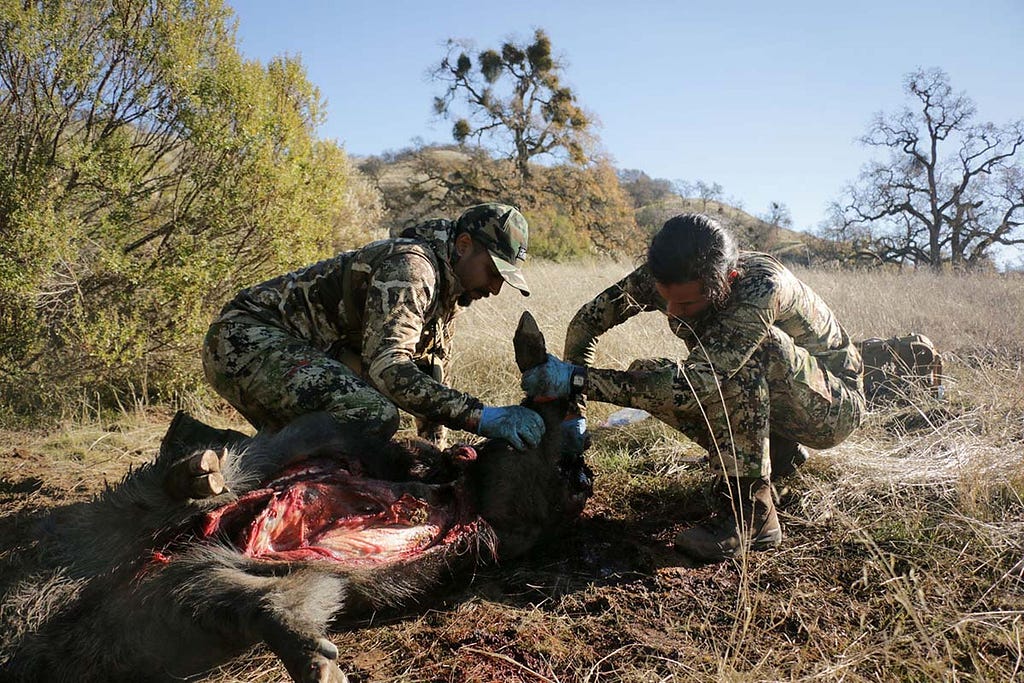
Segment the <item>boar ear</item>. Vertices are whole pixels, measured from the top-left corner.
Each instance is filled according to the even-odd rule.
[[[522,373],[546,361],[546,349],[544,337],[532,315],[528,311],[524,311],[521,317],[514,336],[513,341],[516,363]]]
[[[161,442],[158,458],[171,461],[198,450],[209,447],[216,448],[223,446],[232,447],[241,446],[249,441],[250,437],[238,431],[227,429],[219,429],[209,426],[181,410],[178,410]]]

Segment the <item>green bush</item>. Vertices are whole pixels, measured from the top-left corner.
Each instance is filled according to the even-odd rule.
[[[329,255],[339,239],[352,239],[353,226],[365,223],[347,205],[354,170],[338,145],[316,139],[315,132],[323,117],[321,97],[296,58],[278,58],[265,65],[242,59],[236,48],[230,9],[219,0],[130,0],[126,2],[76,0],[59,4],[0,4],[0,108],[6,119],[0,131],[0,160],[11,172],[0,179],[0,358],[3,362],[0,389],[9,413],[35,411],[82,392],[113,398],[139,390],[166,397],[199,382],[198,348],[209,318],[237,289]]]
[[[530,257],[559,261],[564,261],[584,256],[592,252],[592,244],[585,233],[573,224],[568,217],[557,213],[552,207],[527,212],[530,225],[530,242],[529,249]]]

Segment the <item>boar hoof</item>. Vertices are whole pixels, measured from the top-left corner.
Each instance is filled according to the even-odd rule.
[[[331,641],[326,638],[320,637],[317,642],[317,652],[330,660],[335,660],[339,657],[339,652],[336,646]]]
[[[175,499],[196,498],[206,498],[222,494],[227,488],[226,483],[221,470],[226,453],[225,449],[219,453],[210,448],[183,459],[172,465],[165,478],[165,491]]]
[[[340,669],[336,662],[339,652],[336,646],[325,637],[321,636],[301,643],[295,642],[281,650],[275,650],[281,658],[292,679],[298,683],[348,683],[349,679]]]
[[[349,683],[348,677],[340,670],[335,661],[338,651],[330,642],[323,639],[319,645],[319,651],[311,656],[306,670],[301,678],[297,679],[301,683]],[[320,653],[326,649],[324,642],[334,651],[334,657]]]

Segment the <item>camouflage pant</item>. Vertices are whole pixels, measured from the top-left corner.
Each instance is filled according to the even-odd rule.
[[[329,412],[344,422],[361,422],[369,434],[389,439],[399,427],[399,411],[385,396],[373,388],[352,369],[335,358],[281,329],[254,321],[236,319],[213,324],[205,337],[203,351],[203,364],[206,377],[216,391],[258,429],[277,430],[300,415],[317,411]]]
[[[863,392],[855,378],[842,379],[824,370],[809,353],[778,328],[771,328],[769,335],[747,364],[729,380],[722,384],[720,394],[702,404],[698,414],[676,413],[672,419],[661,418],[708,450],[710,467],[715,472],[732,476],[770,478],[769,435],[775,434],[816,449],[830,448],[841,442],[860,424],[865,408]],[[656,359],[652,361],[638,361],[640,366],[667,362],[675,365],[676,361]]]

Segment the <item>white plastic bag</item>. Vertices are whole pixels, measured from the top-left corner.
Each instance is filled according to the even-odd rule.
[[[651,416],[649,412],[639,409],[626,407],[619,410],[610,415],[605,423],[600,426],[607,427],[621,427],[639,422]]]

